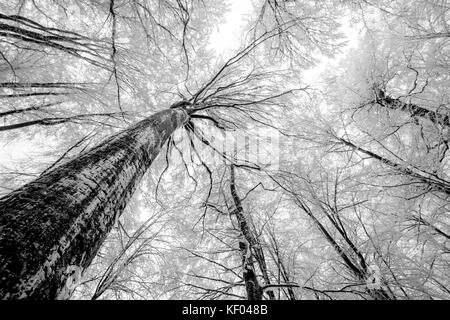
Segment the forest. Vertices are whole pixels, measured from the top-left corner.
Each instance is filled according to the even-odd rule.
[[[0,0],[0,299],[81,300],[448,300],[450,292],[450,2],[443,0]]]

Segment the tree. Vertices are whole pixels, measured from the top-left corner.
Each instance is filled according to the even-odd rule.
[[[247,296],[249,300],[262,300],[263,289],[256,277],[253,259],[257,261],[266,285],[266,286],[270,286],[271,283],[269,279],[265,257],[261,245],[255,236],[251,226],[248,222],[244,214],[240,197],[237,193],[235,181],[235,169],[232,164],[230,167],[230,192],[234,203],[235,209],[230,214],[236,216],[241,234],[242,234],[243,240],[239,242],[239,247],[242,252],[243,266],[243,276],[247,291]],[[267,293],[270,299],[275,299],[273,292],[269,290]]]
[[[433,220],[432,225],[441,231],[448,229],[448,219],[443,208],[448,208],[448,195],[444,186],[448,184],[448,149],[447,106],[448,98],[444,88],[448,86],[448,73],[441,62],[448,58],[448,50],[438,50],[447,40],[443,38],[411,39],[409,26],[404,24],[403,15],[415,11],[415,24],[438,23],[443,21],[418,12],[428,10],[430,6],[439,7],[433,2],[424,2],[423,6],[404,2],[361,1],[363,13],[361,17],[364,33],[356,50],[352,52],[341,63],[326,70],[339,77],[329,76],[328,88],[324,88],[327,114],[315,118],[314,123],[323,123],[322,131],[306,130],[301,135],[303,139],[316,140],[316,145],[335,155],[330,161],[336,161],[343,156],[352,173],[347,176],[362,193],[357,199],[368,203],[360,206],[362,234],[367,234],[383,268],[383,277],[389,277],[389,285],[396,297],[405,299],[440,297],[447,294],[448,283],[442,278],[447,264],[442,256],[449,250],[445,235],[418,220],[418,216]],[[408,249],[427,252],[421,257],[406,258]],[[381,12],[372,11],[362,3],[375,5]],[[433,281],[422,278],[424,273],[432,273]],[[445,15],[446,8],[434,11],[437,16]],[[409,246],[404,243],[413,236],[418,237]],[[398,243],[399,251],[391,251],[393,243]],[[423,280],[425,287],[418,285],[418,278]],[[384,245],[376,239],[383,239],[390,245]],[[365,237],[360,235],[355,238],[361,241]],[[351,189],[345,194],[354,194]],[[388,223],[382,216],[389,217]],[[326,138],[322,135],[327,132]]]

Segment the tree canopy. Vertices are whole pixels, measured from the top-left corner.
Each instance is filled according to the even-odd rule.
[[[105,139],[162,110],[181,108],[189,119],[168,138],[89,267],[69,288],[73,299],[450,299],[450,154],[450,3],[442,0],[325,0],[253,0],[240,7],[242,1],[182,0],[69,0],[59,1],[19,0],[0,2],[0,198],[87,152]],[[231,42],[224,45],[220,27],[237,24]]]

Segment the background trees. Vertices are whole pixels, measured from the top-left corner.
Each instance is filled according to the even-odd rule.
[[[2,155],[0,183],[3,195],[86,150],[106,136],[180,100],[193,112],[188,123],[171,137],[143,179],[126,210],[84,276],[73,297],[101,299],[248,298],[249,279],[258,284],[265,299],[448,299],[449,185],[448,143],[449,139],[448,4],[444,1],[256,1],[231,54],[221,57],[208,42],[211,32],[223,21],[228,2],[208,1],[120,1],[58,2],[20,1],[2,4],[0,19],[0,105],[0,131],[3,147],[11,156]],[[251,232],[251,241],[243,237],[242,220]],[[252,268],[255,276],[243,275]],[[235,185],[235,198],[229,186]]]

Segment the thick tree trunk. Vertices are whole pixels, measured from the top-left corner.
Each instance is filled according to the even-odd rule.
[[[140,180],[158,154],[160,149],[175,129],[187,120],[187,113],[181,109],[169,109],[158,113],[111,137],[91,150],[43,175],[34,181],[0,199],[0,299],[63,299],[68,297],[73,286],[83,271],[91,262],[108,233],[122,212]]]

